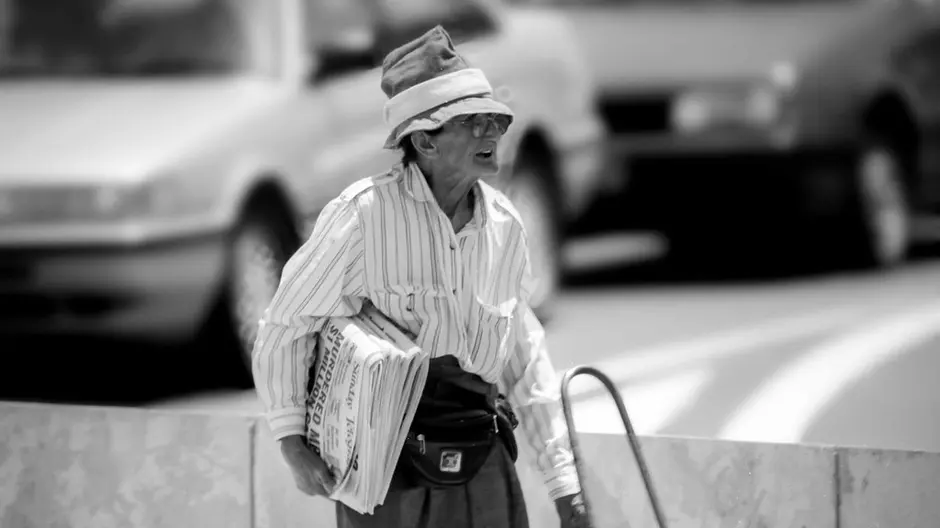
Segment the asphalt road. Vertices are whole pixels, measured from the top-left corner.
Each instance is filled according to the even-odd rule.
[[[547,327],[551,355],[558,371],[580,364],[597,365],[617,382],[638,433],[782,442],[802,442],[940,451],[940,249],[930,248],[905,267],[889,273],[828,272],[787,276],[736,277],[692,276],[671,271],[658,262],[624,265],[623,256],[657,251],[649,240],[624,239],[583,244],[570,256],[579,271],[572,276]],[[252,392],[234,389],[202,352],[187,348],[158,349],[140,344],[8,341],[0,374],[0,398],[209,410],[251,414],[261,409]],[[578,430],[619,432],[616,410],[594,380],[578,379],[572,386]]]

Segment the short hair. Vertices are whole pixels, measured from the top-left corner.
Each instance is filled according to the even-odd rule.
[[[402,138],[401,142],[400,142],[401,158],[402,163],[406,165],[410,163],[416,162],[418,158],[418,154],[411,140],[411,133]]]

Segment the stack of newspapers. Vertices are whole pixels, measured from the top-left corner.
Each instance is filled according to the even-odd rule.
[[[405,334],[372,305],[367,303],[357,316],[330,319],[324,326],[317,341],[316,360],[311,373],[313,383],[307,399],[307,442],[329,467],[337,484],[329,497],[360,513],[373,514],[375,508],[383,503],[388,492],[394,470],[416,410],[428,373],[428,356]]]

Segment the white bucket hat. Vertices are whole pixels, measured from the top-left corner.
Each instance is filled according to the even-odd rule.
[[[507,116],[511,123],[514,115],[509,107],[495,99],[493,89],[482,70],[469,67],[457,52],[449,35],[442,26],[437,26],[420,37],[390,52],[383,62],[381,88],[389,98],[384,107],[384,120],[391,130],[384,147],[390,149],[398,148],[402,138],[415,131],[438,129],[446,122],[458,116],[473,114],[501,114]]]

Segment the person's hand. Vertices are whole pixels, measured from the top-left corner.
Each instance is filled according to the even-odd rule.
[[[282,439],[280,443],[281,453],[290,469],[297,488],[303,493],[313,496],[328,496],[333,489],[335,482],[331,473],[320,457],[315,454],[313,450],[308,447],[302,436],[294,435]]]
[[[581,493],[577,493],[559,498],[555,500],[555,504],[561,523],[561,528],[592,528]]]

